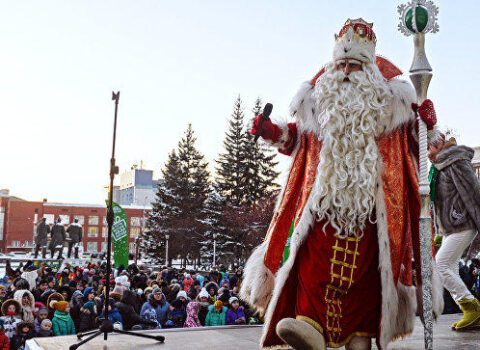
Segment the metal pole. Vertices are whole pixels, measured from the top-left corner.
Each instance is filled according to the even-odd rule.
[[[113,208],[113,186],[115,174],[118,174],[118,168],[115,163],[115,149],[116,137],[117,117],[118,107],[120,92],[116,93],[112,92],[112,98],[115,102],[114,123],[113,134],[113,138],[112,155],[110,163],[110,177],[109,200],[107,211],[107,222],[108,226],[107,237],[107,261],[106,282],[106,286],[105,313],[105,319],[108,320],[109,309],[108,311],[109,303],[110,285],[111,263],[111,243],[113,221],[114,217]],[[107,330],[104,333],[104,340],[107,340],[108,334]]]
[[[216,264],[216,234],[213,235],[214,240],[213,249],[213,265],[215,268]]]
[[[419,117],[418,121],[419,129],[419,189],[421,209],[419,220],[420,236],[421,272],[422,286],[422,301],[424,325],[424,345],[427,350],[433,350],[433,316],[432,293],[432,281],[433,263],[431,222],[429,206],[429,196],[430,190],[428,178],[427,143],[427,126]],[[397,6],[400,17],[399,31],[408,36],[413,34],[414,44],[414,56],[410,71],[410,78],[415,88],[417,97],[417,104],[420,105],[427,97],[427,92],[432,76],[432,69],[427,59],[425,51],[425,33],[430,32],[435,33],[439,29],[435,19],[439,9],[431,1],[417,0],[404,5]]]
[[[165,258],[165,264],[168,268],[168,245],[169,235],[166,235],[166,243]]]

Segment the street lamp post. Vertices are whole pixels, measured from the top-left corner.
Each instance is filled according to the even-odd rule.
[[[168,246],[169,238],[169,234],[166,234],[165,236],[166,240],[165,255],[165,264],[168,268]]]
[[[216,266],[216,239],[217,235],[215,232],[213,235],[214,242],[213,240],[213,266]]]

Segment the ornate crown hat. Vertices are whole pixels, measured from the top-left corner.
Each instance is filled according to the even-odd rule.
[[[333,57],[335,61],[340,59],[351,58],[367,63],[374,63],[376,58],[375,54],[376,36],[372,29],[374,23],[369,23],[361,18],[357,19],[348,19],[338,35],[335,33],[335,42]]]

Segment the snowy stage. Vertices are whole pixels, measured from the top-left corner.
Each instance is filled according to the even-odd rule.
[[[259,349],[258,343],[262,330],[262,326],[225,326],[223,327],[210,327],[191,329],[173,329],[154,331],[142,331],[150,333],[164,335],[166,339],[164,344],[160,344],[148,339],[130,337],[118,334],[111,334],[107,343],[103,342],[103,335],[79,348],[87,350],[93,349],[112,350],[155,349],[164,350],[184,350],[203,349],[212,350],[223,349],[227,350],[246,349]],[[450,330],[450,325],[461,317],[458,313],[454,315],[443,315],[434,326],[434,350],[469,350],[480,349],[480,331],[456,332]],[[51,338],[37,338],[27,341],[27,350],[65,350],[77,341],[75,336],[64,336]],[[423,349],[423,327],[417,317],[414,333],[405,339],[394,342],[389,345],[388,350],[418,350]],[[373,349],[377,349],[374,345]]]

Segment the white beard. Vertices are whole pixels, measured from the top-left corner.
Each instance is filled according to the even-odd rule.
[[[362,237],[367,220],[373,223],[376,219],[371,215],[374,211],[377,174],[377,164],[379,153],[376,141],[378,122],[387,111],[391,98],[386,82],[376,66],[364,64],[364,70],[351,73],[348,77],[351,82],[344,82],[345,74],[336,70],[332,62],[317,82],[314,95],[319,113],[316,117],[320,126],[320,138],[322,145],[317,173],[316,185],[313,191],[313,208],[318,221],[324,220],[334,228],[338,237],[343,238],[349,236]]]

